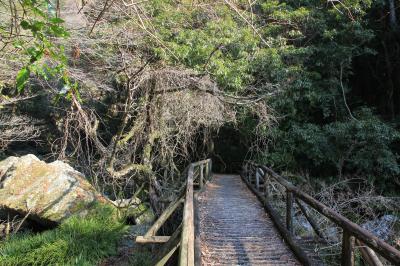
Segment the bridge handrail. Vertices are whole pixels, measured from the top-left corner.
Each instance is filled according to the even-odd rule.
[[[157,266],[165,265],[178,248],[179,246],[179,265],[184,266],[190,266],[194,265],[194,242],[195,238],[194,223],[194,185],[197,185],[201,189],[210,178],[212,174],[212,163],[211,159],[208,159],[192,163],[187,168],[186,184],[185,185],[179,194],[177,199],[171,203],[159,217],[145,235],[136,237],[136,242],[144,244],[145,243],[163,243],[164,245],[160,250],[154,261]],[[182,222],[171,236],[156,236],[157,232],[168,219],[178,208],[183,203],[183,211]],[[199,171],[195,171],[195,167],[199,169]]]
[[[264,203],[268,205],[267,207],[273,211],[267,200],[268,194],[262,195],[259,190],[260,168],[262,171],[264,181],[267,179],[268,175],[272,177],[285,188],[287,193],[286,216],[286,229],[280,230],[284,233],[290,242],[293,231],[293,205],[295,200],[308,220],[307,215],[304,208],[298,200],[300,200],[323,215],[328,218],[343,229],[342,252],[342,265],[354,265],[354,242],[353,237],[358,241],[364,244],[395,265],[400,265],[400,251],[388,244],[357,224],[345,217],[299,189],[287,180],[266,166],[257,164],[249,161],[245,166],[244,173],[246,175],[248,184]],[[312,219],[308,221],[319,236],[321,235]],[[252,187],[250,180],[253,173],[255,180],[255,184],[257,188]],[[303,258],[305,264],[310,264],[309,258]],[[276,214],[272,214],[272,218],[277,219]],[[296,254],[302,257],[306,254]],[[376,258],[369,258],[373,261]],[[379,263],[373,263],[375,266]]]

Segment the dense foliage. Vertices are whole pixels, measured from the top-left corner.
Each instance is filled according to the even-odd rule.
[[[375,21],[378,10],[388,10],[388,5],[383,1],[349,1],[343,2],[302,0],[298,1],[256,1],[250,6],[247,1],[206,2],[202,5],[177,4],[173,1],[155,1],[151,5],[154,24],[168,49],[158,46],[154,51],[162,58],[173,64],[183,64],[200,72],[211,74],[222,88],[236,95],[264,94],[277,117],[278,125],[272,129],[267,127],[262,131],[264,139],[270,140],[260,153],[252,154],[278,169],[294,171],[307,171],[317,178],[322,177],[331,181],[348,176],[357,176],[372,181],[383,190],[390,191],[394,184],[399,185],[398,148],[399,135],[395,121],[382,120],[383,112],[377,112],[371,104],[371,96],[363,97],[356,93],[363,89],[353,85],[353,80],[363,78],[354,74],[355,60],[359,61],[366,57],[371,61],[381,58],[375,44],[381,40],[382,31],[390,30],[385,26],[385,16],[380,26]],[[240,128],[243,140],[250,147],[249,135],[254,131],[254,123],[248,122],[254,119],[244,113]],[[375,93],[384,98],[388,88],[381,86]],[[375,71],[387,72],[384,68]]]
[[[67,38],[69,34],[63,25],[64,20],[56,16],[55,12],[47,12],[51,6],[49,1],[24,0],[19,2],[2,3],[0,9],[5,11],[9,8],[9,18],[6,16],[0,18],[0,37],[4,40],[1,50],[3,53],[3,64],[11,61],[13,64],[4,68],[3,79],[0,83],[0,91],[10,81],[6,79],[7,74],[7,70],[13,71],[18,70],[15,77],[17,91],[22,92],[26,86],[31,73],[48,81],[52,79],[59,79],[61,83],[68,87],[67,92],[72,85],[66,72],[67,58],[64,52],[64,46],[55,41],[58,38]],[[8,19],[12,22],[10,25]],[[54,6],[51,10],[55,10]]]
[[[345,214],[364,215],[367,220],[388,210],[384,203],[378,202],[379,208],[359,195],[356,187],[374,187],[366,197],[375,193],[398,196],[400,185],[399,155],[400,151],[400,31],[398,15],[400,4],[393,0],[255,0],[183,1],[167,0],[141,1],[82,1],[79,11],[71,15],[70,9],[77,11],[75,0],[12,0],[0,2],[0,157],[36,153],[49,160],[65,160],[87,176],[97,188],[112,199],[134,198],[149,203],[158,215],[176,195],[185,179],[182,171],[188,162],[213,156],[216,171],[238,170],[244,159],[254,159],[272,166],[276,170],[307,177],[305,188],[316,191],[320,200]],[[64,264],[69,265],[93,265],[105,257],[115,254],[115,246],[124,231],[124,225],[110,216],[106,209],[85,219],[71,218],[56,229],[35,235],[17,235],[0,244],[0,265]],[[132,258],[138,264],[144,264],[147,256]]]
[[[273,110],[277,121],[276,126],[257,124],[254,115],[245,108],[238,109],[238,126],[242,143],[249,148],[252,155],[278,169],[294,171],[306,171],[317,177],[333,180],[347,176],[356,176],[371,180],[384,190],[394,184],[399,185],[398,149],[399,135],[397,131],[396,106],[398,95],[396,74],[398,70],[398,64],[395,58],[398,45],[398,21],[392,1],[320,1],[312,0],[290,1],[256,1],[250,4],[246,1],[226,1],[203,1],[197,4],[193,2],[155,1],[144,3],[133,23],[127,24],[139,31],[144,31],[144,41],[137,43],[138,47],[154,60],[174,66],[184,66],[203,74],[209,74],[217,82],[220,89],[232,96],[263,98],[268,100],[268,110]],[[58,81],[57,87],[64,93],[77,86],[76,82],[72,85],[65,69],[67,62],[62,45],[55,41],[57,37],[68,37],[67,33],[62,26],[63,20],[44,11],[47,1],[21,1],[21,7],[26,11],[19,19],[20,26],[19,31],[30,32],[33,41],[22,36],[14,38],[12,46],[25,58],[16,77],[16,87],[22,91],[32,71],[46,80],[59,76],[63,85]],[[122,27],[125,23],[123,17],[115,23]],[[377,94],[380,100],[376,102],[371,94]],[[124,77],[117,76],[117,83],[122,81]],[[99,51],[109,53],[110,47]],[[383,16],[384,12],[389,12],[391,16]],[[371,83],[377,86],[374,92]]]

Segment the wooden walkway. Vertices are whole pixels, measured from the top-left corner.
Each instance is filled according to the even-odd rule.
[[[204,265],[300,265],[291,251],[286,245],[275,228],[272,221],[257,198],[247,187],[239,176],[231,175],[214,175],[213,179],[208,183],[204,189],[198,196],[198,222],[198,236],[200,240],[201,264]]]
[[[216,265],[302,265],[320,265],[321,261],[314,249],[310,250],[302,250],[303,241],[298,241],[293,226],[296,203],[302,212],[295,215],[303,214],[315,231],[315,241],[330,243],[328,239],[323,233],[307,209],[311,208],[332,221],[336,226],[340,227],[342,231],[340,260],[341,266],[354,266],[356,249],[367,264],[377,266],[382,265],[381,259],[378,254],[395,265],[400,265],[400,251],[385,242],[301,190],[266,166],[248,162],[243,167],[242,178],[234,175],[212,175],[212,163],[211,158],[189,164],[187,171],[187,182],[178,193],[178,197],[168,206],[144,235],[136,237],[136,242],[144,244],[163,244],[153,259],[154,265],[163,266],[170,262],[179,249],[179,266]],[[286,222],[284,222],[269,201],[270,197],[267,188],[272,178],[286,189]],[[159,235],[158,231],[164,224],[178,209],[183,211],[182,220],[180,224],[171,235]],[[303,204],[307,205],[306,209]]]

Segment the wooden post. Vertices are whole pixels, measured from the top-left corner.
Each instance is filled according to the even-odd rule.
[[[180,244],[180,237],[182,229],[182,225],[181,223],[170,238],[169,241],[162,246],[157,254],[155,255],[154,260],[154,265],[158,266],[162,266],[165,265],[173,254]]]
[[[184,266],[190,266],[194,265],[194,218],[193,185],[193,163],[189,168],[188,175],[186,191],[186,196],[184,205],[183,216],[183,225],[181,239],[179,265]]]
[[[251,184],[251,181],[253,173],[253,167],[251,164],[249,167],[249,172],[248,179]]]
[[[201,189],[203,187],[204,179],[203,170],[204,172],[204,164],[200,164],[200,174],[199,185]]]
[[[269,197],[268,184],[268,175],[265,171],[264,178],[264,194],[266,202],[268,202]]]
[[[292,236],[294,232],[293,229],[293,222],[294,210],[293,205],[294,199],[293,194],[291,191],[287,190],[286,195],[287,193],[286,202],[286,225],[287,229]]]
[[[209,165],[209,178],[208,176],[209,180],[212,176],[212,161],[210,158]]]
[[[250,183],[250,180],[252,172],[252,165],[248,164],[247,175],[247,179]]]
[[[250,184],[251,182],[252,169],[252,165],[249,165],[248,168],[247,180],[248,180]]]
[[[253,168],[253,173],[251,183],[254,184],[255,184],[255,181],[257,173],[257,168],[255,165]]]
[[[363,242],[367,246],[390,262],[395,265],[400,265],[400,250],[398,250],[384,241],[348,219],[317,200],[292,184],[269,168],[265,166],[258,166],[268,173],[271,178],[273,178],[288,190],[292,192],[294,197],[299,199],[310,207],[317,211],[343,229],[348,231],[355,238]],[[256,193],[254,188],[248,185],[254,193],[259,194],[263,201],[265,196],[258,192]],[[247,185],[248,180],[244,178],[243,179]]]
[[[255,173],[256,181],[256,189],[259,190],[259,185],[260,179],[259,168],[256,168],[256,175]]]
[[[170,204],[167,208],[161,215],[148,231],[146,232],[145,237],[155,236],[157,232],[161,227],[174,212],[180,205],[181,204],[184,202],[183,197],[181,197]]]
[[[210,179],[210,172],[209,165],[210,167],[210,162],[209,160],[206,164],[205,171],[205,175],[206,181]]]
[[[354,238],[347,230],[343,229],[342,244],[342,248],[341,265],[344,266],[354,266]]]
[[[360,249],[361,256],[364,261],[367,262],[367,265],[372,266],[383,266],[383,265],[379,258],[373,250],[366,246],[359,240],[355,240],[356,246],[357,244],[359,251]]]

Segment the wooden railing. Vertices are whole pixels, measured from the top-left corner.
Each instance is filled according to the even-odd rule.
[[[158,266],[165,265],[179,247],[179,265],[186,266],[190,266],[194,265],[194,242],[195,238],[194,223],[194,195],[195,187],[201,189],[207,181],[211,178],[212,172],[212,163],[211,159],[191,163],[187,169],[187,176],[185,185],[180,191],[176,200],[170,204],[146,233],[144,236],[136,236],[136,242],[139,243],[163,244],[154,260],[154,264]],[[177,211],[183,203],[183,209],[182,222],[171,236],[158,236],[157,233],[171,215]]]
[[[317,236],[324,238],[320,229],[315,221],[303,204],[304,203],[329,219],[343,230],[341,249],[341,265],[350,266],[354,265],[354,246],[355,242],[359,245],[365,246],[360,249],[361,255],[368,264],[376,266],[382,265],[376,253],[395,265],[400,265],[400,251],[375,236],[366,230],[299,189],[269,168],[249,162],[243,167],[242,179],[246,182],[249,187],[258,197],[271,217],[282,236],[291,248],[301,263],[305,265],[313,265],[314,263],[304,251],[294,242],[293,231],[294,205],[296,203],[314,230]],[[268,182],[270,176],[286,189],[286,220],[284,224],[277,212],[271,205],[268,193]],[[259,185],[263,182],[263,186]]]

